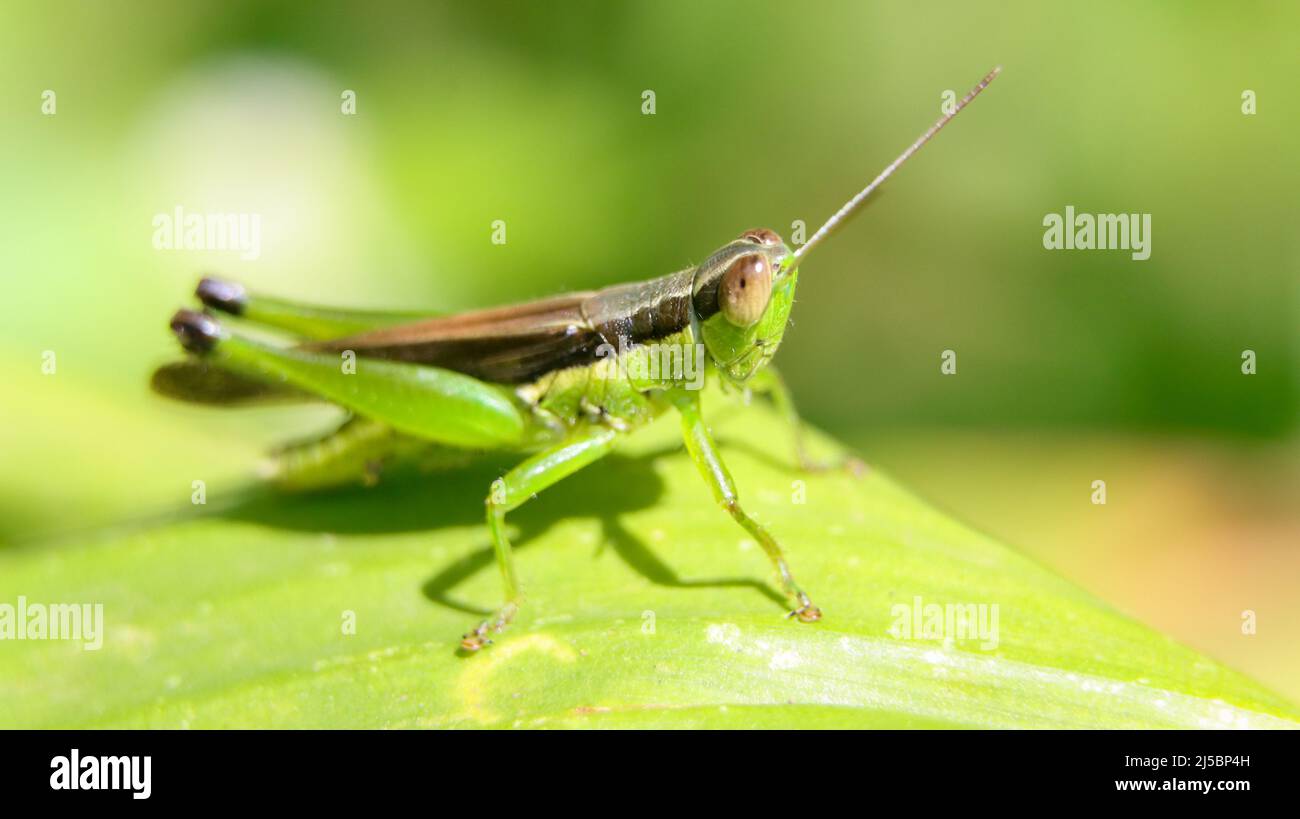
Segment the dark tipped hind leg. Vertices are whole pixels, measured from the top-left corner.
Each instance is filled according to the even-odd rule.
[[[215,312],[236,316],[265,327],[283,331],[311,340],[329,340],[408,322],[429,318],[434,314],[430,312],[382,311],[364,311],[323,307],[259,295],[250,294],[241,284],[206,276],[198,284],[195,295],[206,308]]]

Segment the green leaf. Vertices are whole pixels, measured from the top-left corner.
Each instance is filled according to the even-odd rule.
[[[99,651],[66,641],[0,640],[0,726],[752,727],[1299,727],[1297,709],[1258,685],[1118,613],[1015,551],[940,514],[878,473],[802,475],[789,467],[789,432],[767,409],[732,407],[708,395],[719,438],[747,509],[783,542],[796,574],[826,615],[811,626],[787,620],[763,554],[713,502],[666,421],[630,439],[620,453],[564,482],[509,517],[528,600],[515,626],[483,653],[458,655],[458,637],[499,601],[499,585],[482,519],[483,499],[499,465],[325,495],[224,497],[214,488],[206,515],[183,510],[171,520],[72,540],[0,549],[1,603],[103,603],[105,638]],[[890,634],[919,598],[919,603],[997,606],[996,642],[948,632],[948,641]]]

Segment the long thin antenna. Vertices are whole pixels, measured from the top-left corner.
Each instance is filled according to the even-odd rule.
[[[813,248],[854,215],[871,193],[936,134],[997,77],[1001,70],[1001,65],[991,71],[968,93],[957,104],[953,111],[944,115],[890,164],[869,184],[845,204],[833,215],[801,246],[794,251],[791,267],[800,261]]]

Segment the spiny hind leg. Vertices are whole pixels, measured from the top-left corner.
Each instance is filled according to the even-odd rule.
[[[382,474],[397,471],[414,470],[422,473],[464,466],[482,454],[474,451],[443,446],[399,433],[387,425],[359,416],[352,416],[335,429],[317,438],[293,442],[274,450],[264,463],[260,475],[282,491],[298,492],[353,485],[373,486],[379,482]]]
[[[355,484],[371,485],[377,482],[380,466],[389,455],[395,433],[388,426],[354,415],[334,429],[316,438],[297,440],[272,450],[259,468],[259,475],[278,489],[288,492],[302,492]]]
[[[582,430],[563,443],[532,456],[493,482],[486,501],[487,523],[503,585],[504,602],[494,615],[463,636],[461,646],[468,651],[476,651],[491,643],[489,635],[503,631],[514,618],[523,599],[515,570],[512,547],[505,531],[505,515],[518,507],[546,488],[598,460],[611,451],[617,432],[608,428],[593,426]]]
[[[760,545],[775,568],[783,590],[794,606],[789,616],[798,618],[802,622],[814,622],[821,619],[822,613],[795,580],[780,546],[766,529],[747,515],[740,505],[736,488],[702,417],[698,393],[684,390],[670,390],[667,396],[681,416],[683,434],[688,452],[711,489],[715,499]]]
[[[349,360],[346,356],[291,347],[274,346],[228,330],[211,315],[183,309],[174,315],[170,325],[184,348],[209,365],[224,369],[249,379],[284,386],[336,403],[357,415],[369,418],[413,438],[463,449],[516,448],[528,440],[529,420],[509,390],[457,372],[413,363],[362,358]]]
[[[811,457],[806,448],[804,423],[797,410],[790,392],[778,370],[770,364],[752,377],[748,385],[753,392],[766,396],[771,399],[777,410],[791,427],[797,464],[800,469],[809,472],[823,472],[843,469],[854,477],[862,477],[867,471],[867,465],[857,457],[847,454],[825,461],[820,461]]]
[[[206,276],[200,280],[194,296],[210,310],[235,316],[268,327],[286,331],[313,340],[325,340],[432,317],[434,313],[428,312],[352,310],[324,307],[250,293],[238,283]]]

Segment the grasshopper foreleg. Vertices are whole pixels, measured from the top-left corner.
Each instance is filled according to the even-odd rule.
[[[753,376],[747,386],[754,392],[769,398],[791,428],[798,467],[807,472],[822,472],[843,469],[855,477],[860,477],[866,473],[866,465],[858,458],[851,455],[844,455],[828,461],[820,461],[811,457],[806,449],[804,423],[797,410],[790,392],[778,370],[770,364]]]
[[[813,622],[819,620],[823,614],[796,582],[780,547],[770,533],[746,514],[740,505],[734,482],[724,464],[700,412],[698,392],[677,389],[668,391],[668,398],[680,413],[686,447],[719,504],[757,541],[774,565],[783,590],[795,606],[789,615],[803,622]]]

